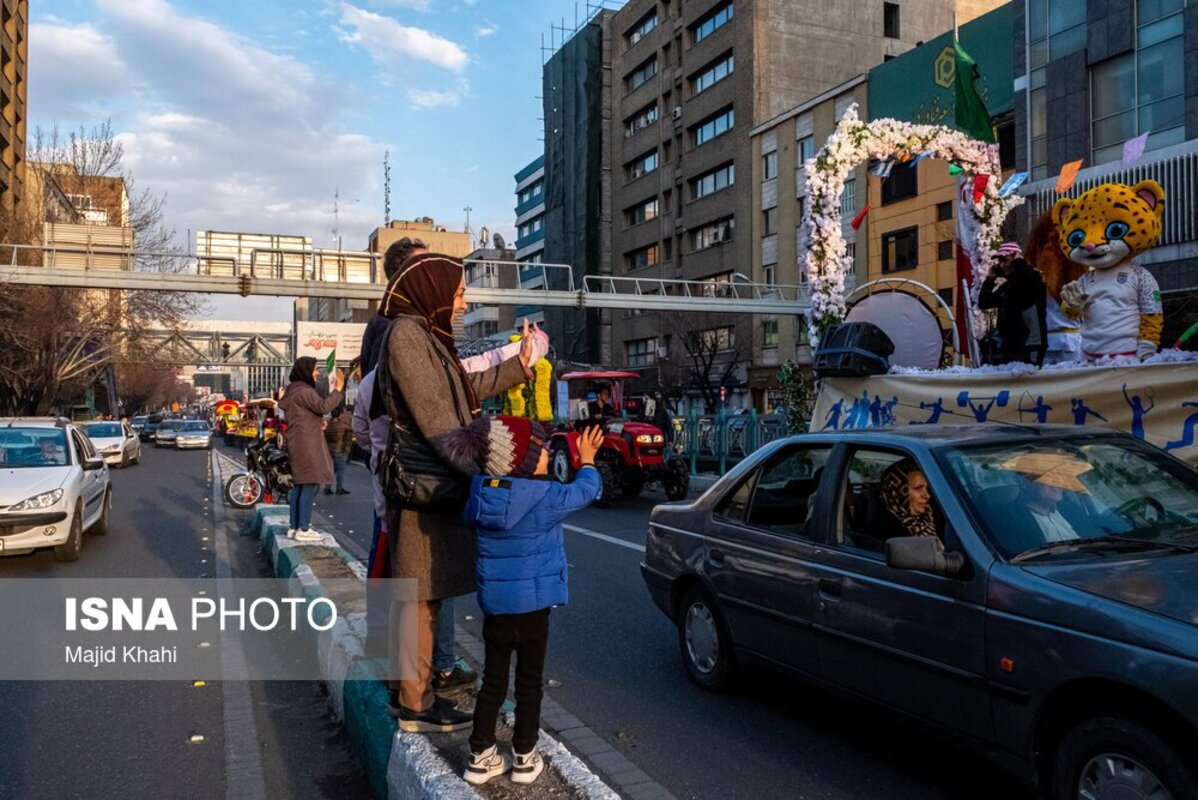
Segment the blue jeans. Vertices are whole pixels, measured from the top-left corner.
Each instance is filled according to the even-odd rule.
[[[298,530],[310,528],[313,506],[319,484],[295,484],[289,494],[290,516],[290,528]]]
[[[434,639],[432,662],[433,670],[441,672],[450,672],[454,667],[457,661],[454,651],[454,598],[445,598],[441,602]]]
[[[333,453],[332,457],[334,473],[334,483],[332,488],[336,491],[340,491],[344,489],[344,478],[346,466],[348,458],[348,453]]]

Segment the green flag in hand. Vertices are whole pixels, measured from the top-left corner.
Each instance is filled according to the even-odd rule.
[[[955,105],[955,124],[958,129],[983,142],[992,143],[996,142],[990,115],[976,87],[980,72],[973,58],[961,47],[960,42],[954,40],[955,60],[955,79],[954,83]]]
[[[336,350],[334,348],[327,357],[326,362],[326,373],[331,377],[336,365]]]

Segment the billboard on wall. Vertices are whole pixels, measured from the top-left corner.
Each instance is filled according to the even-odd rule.
[[[296,357],[310,356],[316,358],[319,363],[323,364],[333,350],[336,349],[336,358],[339,363],[347,363],[359,355],[363,334],[366,327],[364,323],[345,323],[296,321]]]

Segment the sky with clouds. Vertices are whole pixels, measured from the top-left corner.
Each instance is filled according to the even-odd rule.
[[[540,88],[542,34],[548,43],[550,23],[575,22],[575,0],[41,0],[30,4],[28,112],[30,129],[58,126],[63,132],[111,120],[138,185],[166,195],[168,220],[184,243],[188,231],[204,229],[308,235],[317,246],[333,246],[334,192],[339,192],[339,230],[346,249],[364,249],[369,232],[383,221],[383,156],[390,150],[393,219],[427,216],[460,230],[469,204],[472,228],[487,227],[514,241],[514,174],[541,151]],[[223,298],[212,301],[212,317],[290,319],[291,301],[275,298]]]

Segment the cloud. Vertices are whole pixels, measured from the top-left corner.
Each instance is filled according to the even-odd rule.
[[[483,38],[488,37],[497,32],[497,27],[492,25],[481,27],[476,28],[474,34],[476,38]]]
[[[130,80],[128,69],[111,39],[92,25],[73,26],[66,22],[30,23],[29,71],[30,89],[28,97],[31,111],[38,119],[48,123],[57,120],[94,119],[106,100],[126,89]]]
[[[377,6],[385,6],[406,8],[418,11],[429,11],[429,0],[370,0],[371,4]]]
[[[409,89],[407,94],[414,107],[419,109],[445,107],[457,107],[468,93],[469,85],[464,79],[456,88],[447,90],[431,90]]]
[[[180,233],[202,229],[308,235],[318,247],[332,244],[333,192],[341,188],[339,227],[346,247],[364,248],[367,235],[381,220],[381,163],[385,144],[347,128],[361,102],[353,87],[331,84],[324,74],[293,55],[281,55],[220,26],[188,16],[162,0],[97,0],[98,14],[91,26],[38,25],[30,37],[31,98],[36,87],[39,99],[31,108],[31,124],[60,122],[67,128],[111,118],[126,152],[125,167],[136,177],[138,186],[167,196],[167,223]],[[41,70],[34,84],[33,64]]]
[[[466,53],[458,44],[421,28],[406,26],[391,18],[358,8],[348,3],[341,3],[340,27],[336,29],[343,42],[362,47],[377,65],[393,68],[415,61],[421,61],[457,73],[463,72],[470,61]]]

